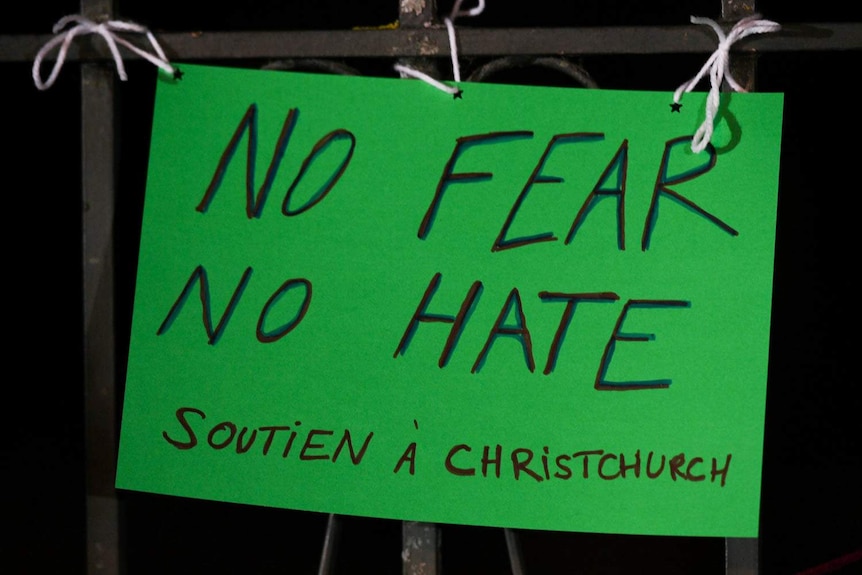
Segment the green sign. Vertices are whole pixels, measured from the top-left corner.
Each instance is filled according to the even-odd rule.
[[[331,513],[433,522],[592,532],[748,537],[757,536],[782,112],[781,94],[724,94],[711,146],[699,154],[690,151],[691,136],[703,120],[705,93],[687,94],[682,109],[672,112],[670,93],[465,84],[462,98],[454,98],[419,80],[369,78],[186,66],[183,79],[158,81],[122,424],[117,488],[197,498]]]

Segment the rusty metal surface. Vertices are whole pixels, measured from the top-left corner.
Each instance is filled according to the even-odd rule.
[[[439,529],[435,524],[422,522],[404,521],[402,525],[402,550],[401,554],[403,570],[403,575],[436,575],[441,573],[440,558],[440,544]]]

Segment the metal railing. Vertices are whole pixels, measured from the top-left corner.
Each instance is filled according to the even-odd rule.
[[[72,45],[66,61],[78,63],[81,69],[81,168],[82,178],[84,370],[86,468],[87,562],[90,573],[113,574],[122,572],[122,520],[114,482],[117,446],[118,354],[122,354],[115,339],[115,276],[113,232],[115,213],[117,128],[115,74],[108,49],[102,43],[84,38]],[[160,33],[159,40],[171,59],[182,61],[238,61],[300,59],[370,58],[404,62],[433,74],[449,56],[448,34],[438,19],[435,1],[401,4],[399,27],[388,29],[311,31]],[[711,53],[716,40],[700,27],[675,26],[497,29],[465,28],[458,31],[459,51],[463,57],[515,58],[548,57],[564,63],[567,56]],[[813,23],[787,26],[782,33],[739,43],[733,76],[746,86],[754,87],[755,54],[764,52],[853,50],[862,49],[862,23]],[[404,574],[441,573],[439,529],[434,524],[406,521],[402,524],[403,560]],[[758,572],[758,539],[726,539],[725,574],[730,575],[753,575]],[[47,35],[0,36],[0,62],[29,62],[51,36]],[[329,516],[318,573],[332,573],[340,530],[339,516]],[[113,15],[113,0],[81,0],[81,14],[96,21]],[[517,532],[506,528],[505,535],[512,574],[520,575],[524,568]],[[754,2],[721,1],[722,20],[730,22],[754,12]],[[421,10],[403,8],[408,4],[421,6]]]

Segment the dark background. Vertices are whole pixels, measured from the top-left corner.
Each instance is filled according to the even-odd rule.
[[[795,574],[861,549],[859,376],[850,370],[858,352],[858,228],[860,100],[853,81],[860,69],[860,51],[764,53],[758,58],[756,90],[785,93],[785,105],[761,515],[760,568],[765,575]],[[53,88],[40,93],[31,80],[31,62],[2,64],[4,198],[7,312],[3,467],[5,483],[0,571],[11,573],[80,573],[87,572],[83,401],[80,146],[80,73],[77,64],[67,64]],[[327,516],[123,492],[123,539],[129,573],[316,573]],[[646,537],[519,531],[527,573],[723,573],[723,539]],[[389,23],[397,19],[397,1],[352,2],[348,0],[216,2],[136,1],[122,3],[114,16],[146,25],[155,31],[299,29],[336,29]],[[118,381],[123,379],[155,77],[152,65],[127,61],[129,81],[117,84],[119,133],[116,235],[116,277]],[[533,6],[490,0],[482,17],[459,20],[458,26],[686,25],[691,14],[719,19],[719,1],[552,1]],[[673,90],[701,67],[703,55],[657,55],[653,56],[592,56],[578,59],[602,88]],[[393,521],[346,517],[337,567],[339,572],[401,573],[401,523]],[[442,525],[443,573],[509,573],[502,530]],[[836,1],[794,6],[775,0],[756,4],[764,17],[783,23],[860,22],[857,3]],[[53,1],[15,5],[18,16],[0,19],[0,34],[47,34],[60,16],[80,12],[76,2]],[[572,80],[548,71],[529,70],[500,76],[492,81],[570,85]],[[393,75],[390,62],[356,60],[347,63],[368,75]],[[483,61],[462,59],[462,76]],[[833,573],[862,573],[862,561]],[[440,1],[441,15],[451,5]]]

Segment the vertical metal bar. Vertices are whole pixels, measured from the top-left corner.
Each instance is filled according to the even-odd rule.
[[[402,574],[407,575],[434,575],[442,572],[440,562],[440,539],[437,526],[431,523],[404,521],[402,525]]]
[[[438,527],[434,524],[404,520],[402,524],[402,571],[404,575],[433,575],[441,572],[440,559],[440,540]],[[436,0],[399,0],[399,24],[402,28],[425,29],[434,25],[437,11]],[[433,77],[439,76],[433,54],[429,52],[428,57],[403,59],[398,62],[421,71]],[[429,39],[425,46],[430,47],[435,45]],[[424,41],[420,39],[420,45]]]
[[[432,26],[436,20],[436,0],[399,0],[399,26],[407,28],[426,28]]]
[[[100,64],[82,64],[81,76],[82,212],[84,353],[87,555],[88,573],[103,575],[120,573],[119,526],[119,507],[114,484],[116,464],[114,298],[113,224],[115,175],[114,170],[115,121],[114,114],[114,70]],[[95,21],[110,15],[112,11],[112,0],[81,0],[81,14]]]
[[[725,538],[725,575],[757,575],[759,569],[758,546],[759,538]],[[736,81],[748,91],[755,90],[756,54],[734,54],[730,63],[730,71]],[[726,22],[733,22],[756,13],[755,0],[721,0],[721,12],[722,20]],[[727,89],[726,82],[722,89]]]
[[[730,64],[730,70],[733,77],[736,81],[748,91],[754,90],[756,66],[756,54],[743,54],[735,53],[731,59]],[[754,15],[756,13],[755,6],[755,0],[722,0],[722,4],[721,17],[724,22],[735,22],[742,18]]]
[[[725,571],[726,575],[757,575],[758,571],[758,538],[726,538],[725,543]]]
[[[318,575],[330,575],[334,573],[335,563],[335,558],[341,530],[341,524],[339,516],[335,514],[329,514],[328,519],[321,559],[318,572]]]
[[[507,547],[512,575],[523,575],[524,573],[519,540],[518,539],[517,534],[513,529],[505,528],[504,531]]]
[[[403,28],[424,30],[433,27],[437,22],[437,9],[436,0],[399,0],[399,26]],[[439,56],[436,43],[429,37],[418,37],[419,48],[423,56],[418,58],[401,58],[398,63],[414,68],[435,78],[439,77],[436,56]]]

